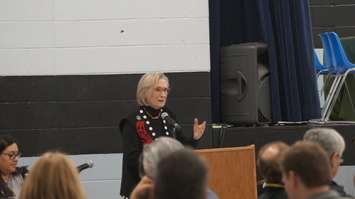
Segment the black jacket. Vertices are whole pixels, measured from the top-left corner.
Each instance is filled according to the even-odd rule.
[[[174,114],[168,109],[164,107],[160,110],[156,110],[150,107],[141,106],[132,114],[120,121],[119,127],[122,135],[123,145],[123,155],[122,174],[120,195],[123,196],[128,197],[140,179],[139,170],[139,158],[143,149],[143,145],[151,143],[155,139],[162,136],[174,137],[184,144],[192,145],[196,145],[196,142],[192,138],[192,134],[187,136],[182,133],[182,131],[176,131],[172,125],[163,120],[160,116],[161,112],[166,112],[175,120]]]
[[[288,198],[284,188],[280,187],[265,187],[263,190],[262,194],[259,197],[258,195],[258,199],[286,199]]]

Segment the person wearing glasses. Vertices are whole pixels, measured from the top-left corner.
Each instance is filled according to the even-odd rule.
[[[6,135],[0,137],[0,171],[1,175],[0,182],[0,198],[10,199],[11,198],[16,198],[19,193],[26,174],[28,171],[26,167],[17,167],[18,160],[21,155],[19,148],[14,138],[10,136]]]
[[[341,134],[334,129],[328,128],[314,128],[307,130],[302,140],[314,142],[320,145],[327,153],[329,159],[331,170],[331,174],[332,180],[330,184],[330,188],[335,191],[341,196],[346,197],[351,196],[345,192],[344,187],[338,184],[334,181],[334,177],[335,177],[338,171],[340,166],[343,162],[342,156],[345,150],[346,145],[344,139]]]
[[[134,188],[140,180],[139,171],[139,157],[143,149],[143,145],[152,143],[157,137],[166,136],[174,138],[187,145],[196,146],[197,142],[202,136],[205,130],[206,122],[199,123],[195,117],[193,127],[193,133],[190,135],[183,134],[180,128],[173,124],[171,118],[175,120],[174,114],[166,107],[167,98],[169,93],[169,81],[167,77],[164,73],[155,72],[151,73],[147,73],[142,76],[138,83],[136,95],[138,106],[134,112],[120,121],[120,131],[122,135],[123,151],[122,177],[120,195],[126,198],[128,198]],[[163,116],[168,115],[168,119]]]

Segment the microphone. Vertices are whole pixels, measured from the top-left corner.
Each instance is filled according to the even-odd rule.
[[[95,165],[94,164],[92,160],[90,160],[86,163],[82,164],[78,166],[77,165],[77,169],[79,173],[84,170],[90,168],[91,168]]]
[[[167,121],[167,123],[168,123],[173,126],[177,129],[181,129],[181,126],[172,118],[171,118],[167,112],[163,112],[161,115],[161,118]]]

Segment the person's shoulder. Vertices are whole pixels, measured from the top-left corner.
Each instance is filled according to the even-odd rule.
[[[130,123],[133,123],[131,124],[135,123],[137,115],[138,115],[140,109],[139,108],[138,106],[136,109],[122,118],[120,119],[119,126],[120,130],[122,130],[124,126]]]

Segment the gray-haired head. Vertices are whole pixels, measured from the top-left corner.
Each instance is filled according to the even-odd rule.
[[[345,149],[345,143],[344,139],[336,130],[329,128],[313,128],[305,132],[303,139],[305,140],[315,142],[319,144],[327,153],[329,157],[335,153],[338,153],[341,157]]]
[[[180,142],[175,139],[168,137],[161,137],[156,139],[155,139],[153,143],[146,145],[144,145],[142,156],[143,156],[143,167],[145,174],[146,175],[153,179],[155,179],[157,171],[157,166],[159,161],[173,152],[183,149],[184,147]]]

